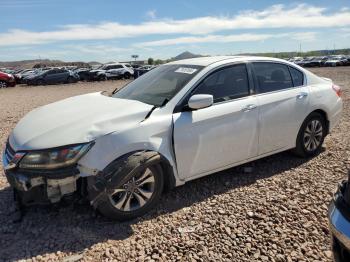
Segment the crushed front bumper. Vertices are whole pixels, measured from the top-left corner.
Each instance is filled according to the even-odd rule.
[[[35,170],[37,171],[22,170],[17,167],[9,169],[5,169],[5,175],[10,185],[15,191],[20,200],[23,205],[42,204],[47,204],[59,202],[64,197],[72,194],[77,191],[77,182],[80,172],[76,166],[66,168],[57,170]],[[9,164],[5,154],[3,156],[3,163],[5,167]]]
[[[331,236],[332,234],[332,246],[333,250],[334,258],[336,262],[350,261],[350,207],[346,190],[350,190],[348,187],[348,182],[344,181],[339,187],[330,205],[328,214]]]

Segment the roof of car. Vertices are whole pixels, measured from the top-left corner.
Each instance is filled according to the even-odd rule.
[[[248,56],[210,56],[206,57],[203,57],[187,59],[175,61],[170,63],[171,64],[186,64],[190,65],[207,66],[214,63],[219,62],[226,60],[230,60],[230,62],[248,61],[255,60],[253,61],[261,60],[276,61],[283,62],[281,61],[286,62],[286,60],[268,57]]]

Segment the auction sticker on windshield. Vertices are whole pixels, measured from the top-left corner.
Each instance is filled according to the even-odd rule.
[[[179,67],[181,68],[178,68],[175,72],[179,73],[192,74],[196,72],[198,70],[194,68],[183,67]]]

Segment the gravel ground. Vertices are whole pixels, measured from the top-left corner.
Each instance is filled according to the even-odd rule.
[[[325,141],[325,150],[317,157],[307,160],[297,158],[287,152],[256,161],[243,167],[238,167],[191,182],[168,193],[164,194],[162,203],[152,212],[142,218],[122,223],[109,221],[101,216],[96,216],[89,206],[43,207],[30,209],[21,223],[12,223],[11,218],[14,209],[11,192],[4,176],[0,175],[0,260],[55,261],[128,261],[166,261],[170,260],[193,261],[331,261],[330,240],[327,219],[327,206],[338,183],[346,177],[347,170],[350,166],[350,66],[341,68],[322,68],[312,69],[316,74],[333,79],[336,83],[344,88],[344,109],[343,118],[340,124]],[[33,108],[70,96],[101,90],[111,90],[122,85],[124,81],[110,81],[101,83],[81,83],[69,85],[42,87],[18,87],[6,90],[0,90],[0,143],[4,144],[10,131],[21,117]],[[252,172],[246,172],[246,167],[253,167]]]

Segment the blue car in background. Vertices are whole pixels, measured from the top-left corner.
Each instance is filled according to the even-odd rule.
[[[51,84],[70,83],[74,83],[78,81],[79,81],[79,75],[75,72],[66,69],[54,68],[55,69],[44,70],[26,77],[25,82],[29,85],[42,85]]]
[[[348,180],[344,181],[340,184],[336,193],[330,205],[329,210],[329,220],[330,230],[332,238],[332,246],[334,257],[335,262],[350,262],[350,172],[349,170]]]

